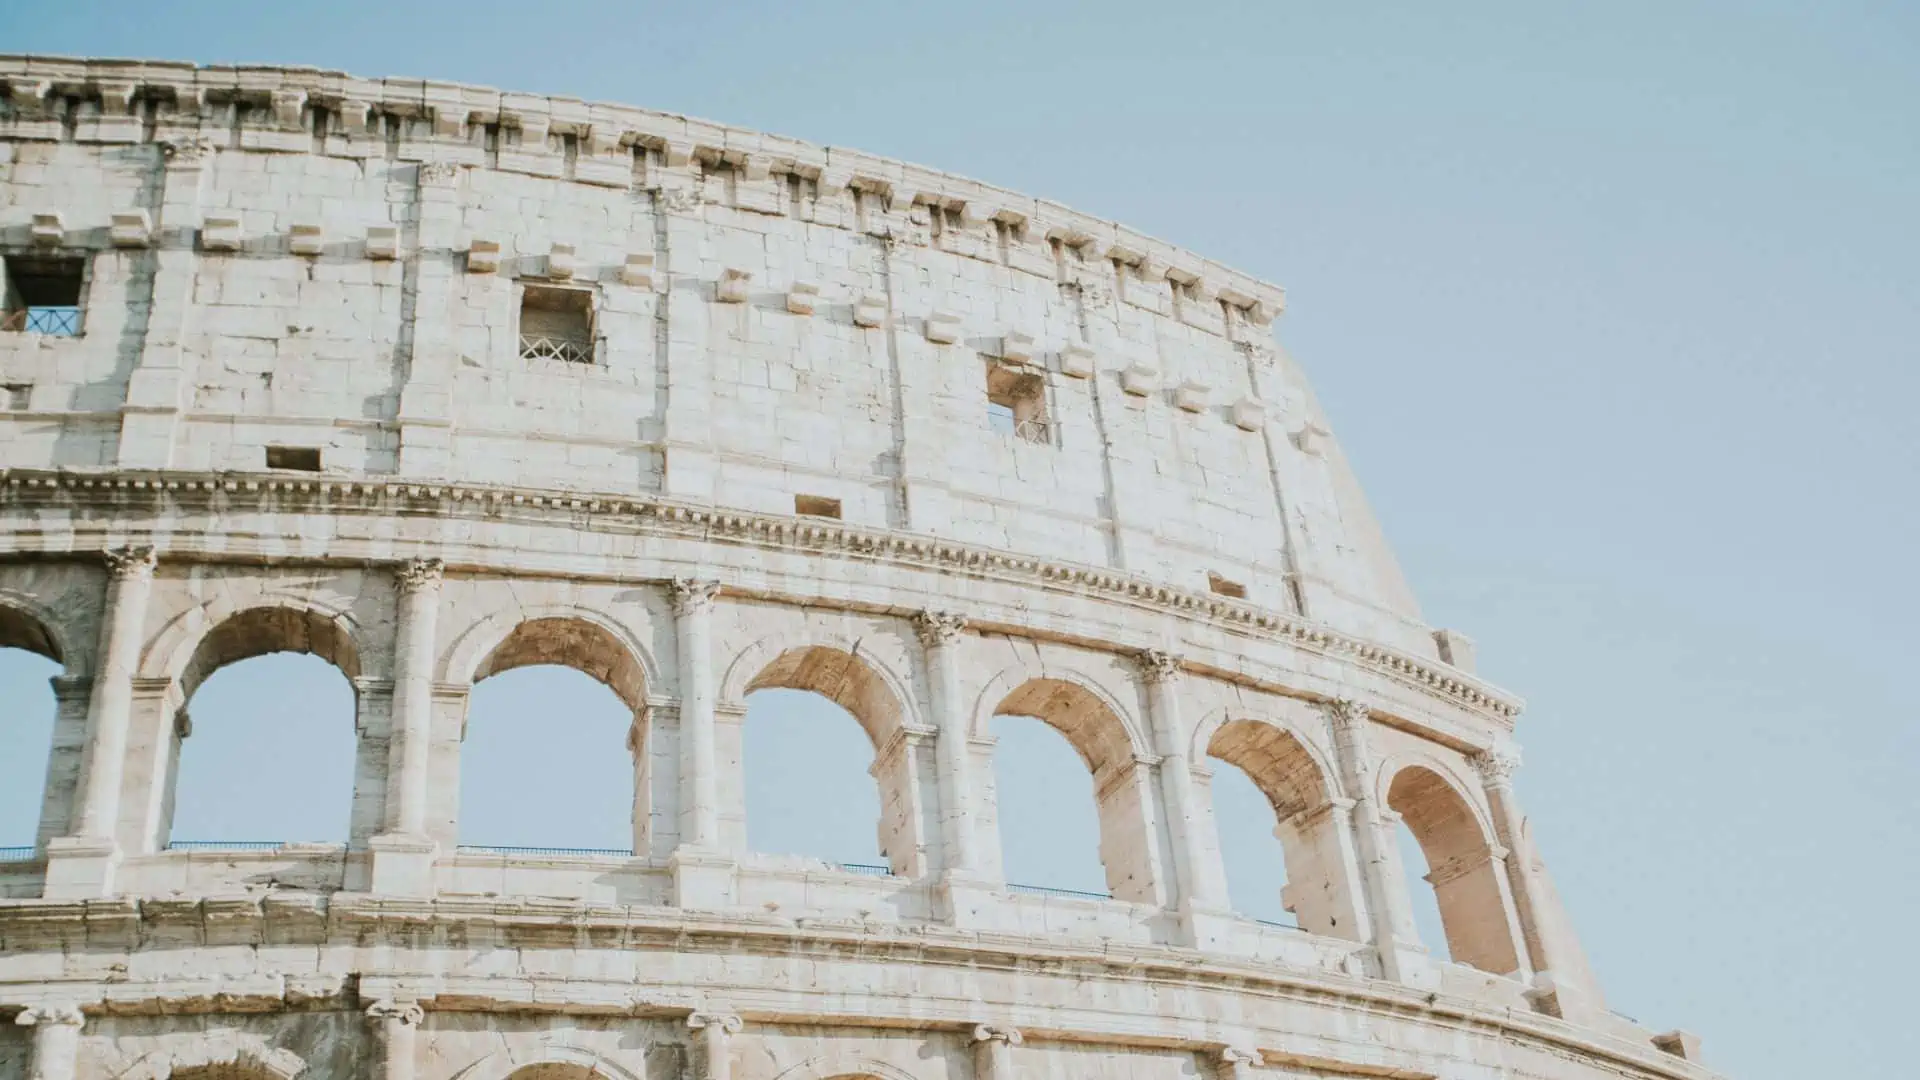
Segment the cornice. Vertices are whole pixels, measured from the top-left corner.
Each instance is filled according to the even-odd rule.
[[[1057,238],[1097,259],[1109,259],[1204,283],[1204,291],[1264,326],[1285,307],[1282,288],[1127,227],[1048,201],[914,164],[846,148],[813,145],[788,137],[630,106],[419,79],[374,79],[312,68],[214,65],[107,58],[0,55],[0,77],[15,105],[16,119],[0,123],[0,140],[81,139],[105,144],[159,140],[187,150],[320,154],[306,125],[309,109],[325,110],[331,139],[344,139],[360,157],[383,139],[379,117],[407,120],[400,159],[425,165],[486,167],[560,179],[562,154],[546,146],[548,135],[572,135],[578,148],[574,181],[624,187],[634,182],[638,156],[647,187],[684,190],[701,168],[727,166],[753,182],[775,174],[800,175],[832,193],[856,190],[881,196],[898,216],[924,205],[958,210],[968,222],[1017,222],[1037,246]],[[81,97],[101,105],[84,132],[69,131],[50,105],[60,97]],[[520,131],[521,143],[490,158],[477,150],[470,132],[482,123]],[[234,121],[203,120],[202,111],[233,101],[249,105]],[[150,102],[156,111],[151,132],[139,112]],[[903,237],[926,232],[907,227]]]
[[[1340,660],[1510,728],[1524,706],[1521,700],[1460,672],[1298,616],[1109,569],[1049,559],[914,533],[685,503],[650,495],[620,495],[451,482],[174,471],[154,472],[0,469],[0,507],[66,505],[94,511],[155,511],[168,506],[213,513],[261,511],[354,515],[482,516],[638,535],[651,535],[907,565],[1028,587],[1088,596],[1208,625],[1244,637],[1279,641],[1308,652]]]

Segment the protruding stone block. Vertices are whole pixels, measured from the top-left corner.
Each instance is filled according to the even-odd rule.
[[[820,292],[818,284],[808,281],[797,281],[792,283],[787,294],[786,305],[788,312],[799,315],[812,315],[816,308]]]
[[[380,895],[411,897],[429,897],[435,893],[434,864],[437,846],[431,838],[399,834],[386,834],[372,837],[367,843],[372,857],[370,892]]]
[[[1034,339],[1031,335],[1016,331],[1011,331],[1002,336],[1001,349],[1001,358],[1009,364],[1024,365],[1032,361],[1034,349]]]
[[[1324,453],[1330,432],[1316,420],[1310,420],[1293,434],[1292,441],[1300,451],[1317,456]]]
[[[225,215],[211,215],[203,219],[201,230],[201,246],[204,251],[236,251],[241,245],[241,222],[237,216]]]
[[[366,252],[368,259],[387,260],[397,258],[399,249],[399,229],[392,225],[380,225],[369,227],[366,238]]]
[[[546,275],[549,279],[562,281],[572,279],[576,270],[575,246],[565,243],[553,243],[546,260]]]
[[[1701,1060],[1701,1041],[1699,1036],[1686,1030],[1678,1029],[1653,1036],[1651,1041],[1657,1049],[1688,1061],[1697,1062]]]
[[[475,238],[470,243],[467,259],[466,270],[470,273],[496,273],[500,267],[501,247],[497,240]]]
[[[725,268],[716,287],[716,301],[724,303],[745,303],[749,296],[749,288],[752,276],[750,271],[737,268]]]
[[[56,212],[33,213],[31,221],[31,240],[34,245],[40,247],[58,247],[64,243],[66,227],[63,213]]]
[[[1178,408],[1191,413],[1199,413],[1207,410],[1211,397],[1211,390],[1206,384],[1197,380],[1188,379],[1174,389],[1174,403]]]
[[[867,294],[860,297],[854,305],[853,318],[856,325],[869,328],[881,327],[885,322],[889,311],[886,297],[878,294]]]
[[[1476,663],[1476,646],[1474,640],[1459,631],[1445,628],[1433,631],[1439,657],[1444,662],[1464,672],[1473,673]]]
[[[1126,394],[1137,396],[1145,396],[1153,393],[1159,384],[1159,373],[1154,366],[1143,361],[1134,361],[1121,374],[1121,387]]]
[[[1091,377],[1095,370],[1095,352],[1087,343],[1075,341],[1066,345],[1061,354],[1060,367],[1062,374],[1075,378],[1082,379]]]
[[[116,247],[129,248],[144,248],[152,243],[152,227],[149,212],[143,209],[113,213],[111,221],[110,234],[111,241]]]
[[[929,313],[925,321],[925,335],[928,341],[938,344],[952,344],[958,342],[961,336],[961,326],[958,316],[945,311],[934,311]]]
[[[626,255],[620,274],[622,283],[636,288],[651,289],[654,285],[655,256],[651,253],[634,252]]]
[[[323,230],[319,224],[293,224],[290,230],[290,250],[296,255],[317,255],[322,253],[324,246]]]
[[[1232,421],[1237,427],[1247,431],[1256,431],[1261,429],[1265,423],[1266,409],[1265,403],[1254,397],[1242,397],[1231,405],[1230,413]]]

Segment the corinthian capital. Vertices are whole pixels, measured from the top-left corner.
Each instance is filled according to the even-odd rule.
[[[80,1006],[69,1004],[44,1004],[29,1007],[17,1014],[15,1024],[22,1026],[54,1026],[81,1027],[86,1020]]]
[[[1491,787],[1510,785],[1513,774],[1521,764],[1521,756],[1517,747],[1509,746],[1497,746],[1474,756],[1473,761],[1481,776],[1484,785]]]
[[[417,1002],[407,1001],[403,1002],[388,998],[377,1000],[367,1007],[366,1015],[371,1018],[384,1021],[396,1021],[404,1026],[417,1027],[424,1019],[424,1010]]]
[[[1362,728],[1370,716],[1370,709],[1366,703],[1354,698],[1340,698],[1323,703],[1322,707],[1333,724],[1336,730],[1352,730]]]
[[[1171,681],[1178,678],[1182,672],[1183,659],[1178,655],[1161,650],[1149,649],[1140,651],[1135,657],[1142,680],[1150,684],[1154,684]]]
[[[445,567],[444,561],[437,559],[414,559],[400,565],[396,572],[396,577],[400,590],[404,593],[413,593],[439,585],[443,578]]]
[[[151,546],[130,546],[105,552],[104,555],[110,575],[115,579],[124,581],[151,576],[157,564],[157,550]]]
[[[967,625],[966,617],[956,613],[932,610],[919,612],[914,618],[915,631],[924,646],[931,648],[952,643],[957,640]]]
[[[685,615],[710,610],[721,585],[718,581],[692,578],[675,578],[670,582],[669,589],[672,609],[676,615]]]

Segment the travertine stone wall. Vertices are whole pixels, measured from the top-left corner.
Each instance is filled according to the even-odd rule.
[[[0,333],[0,640],[62,664],[42,821],[32,854],[0,869],[0,1077],[272,1077],[1010,1080],[1022,1075],[1529,1077],[1704,1076],[1690,1036],[1653,1034],[1608,1012],[1512,793],[1516,699],[1474,677],[1466,638],[1425,627],[1304,380],[1268,336],[1280,291],[1176,248],[1053,204],[896,162],[624,107],[305,70],[0,57],[0,254],[11,274],[50,258],[81,267],[80,334]],[[349,841],[231,852],[169,848],[174,781],[198,683],[224,664],[287,648],[321,655],[353,682],[357,760]],[[487,677],[531,663],[567,663],[604,682],[632,710],[633,852],[556,854],[458,847],[459,777],[469,691]],[[816,691],[848,708],[873,741],[887,874],[748,851],[739,752],[746,695],[767,686]],[[991,719],[1035,715],[1067,735],[1095,780],[1109,896],[1040,895],[1008,889],[1001,868]],[[1209,794],[1213,757],[1244,768],[1275,806],[1299,930],[1262,925],[1230,910]],[[524,294],[559,287],[590,307],[592,331],[560,359],[523,345]],[[1426,848],[1453,963],[1418,941],[1392,833],[1403,820]],[[1039,391],[1017,433],[989,422],[987,377],[997,365]],[[838,500],[840,519],[800,514],[799,498]]]

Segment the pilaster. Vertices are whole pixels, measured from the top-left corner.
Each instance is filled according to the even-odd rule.
[[[1139,677],[1147,690],[1150,718],[1160,760],[1158,767],[1161,798],[1165,806],[1173,869],[1173,897],[1189,944],[1202,949],[1217,948],[1227,940],[1234,917],[1226,896],[1224,871],[1217,856],[1218,843],[1200,835],[1211,818],[1197,802],[1178,699],[1184,661],[1180,657],[1158,650],[1147,650],[1135,656]]]
[[[86,1019],[79,1007],[71,1005],[39,1005],[24,1010],[14,1018],[17,1025],[32,1028],[32,1047],[29,1080],[76,1080],[79,1037]]]
[[[732,1080],[730,1047],[731,1037],[740,1033],[744,1026],[742,1018],[731,1013],[716,1011],[697,1011],[688,1016],[688,1028],[695,1032],[699,1047],[694,1080]]]
[[[122,468],[159,469],[171,467],[181,413],[188,406],[192,385],[192,352],[187,348],[197,308],[195,289],[202,256],[196,249],[209,173],[218,152],[210,142],[196,137],[162,144],[161,204],[154,226],[158,241],[152,254],[153,273],[145,339],[135,367],[129,375],[115,463]]]
[[[1425,950],[1419,945],[1398,857],[1394,830],[1399,818],[1378,805],[1371,786],[1375,765],[1369,737],[1370,710],[1363,702],[1341,698],[1325,705],[1344,787],[1353,800],[1352,821],[1369,931],[1366,939],[1374,945],[1382,975],[1387,979],[1429,988],[1437,986],[1438,974]]]
[[[452,300],[461,269],[455,265],[461,210],[459,186],[463,168],[448,161],[430,161],[417,166],[411,242],[406,245],[405,277],[411,279],[413,317],[405,330],[410,336],[409,359],[398,408],[400,475],[412,477],[451,476],[452,432],[452,387],[457,355],[453,334]]]
[[[438,847],[428,833],[427,819],[433,724],[433,670],[437,615],[445,564],[436,559],[417,559],[401,565],[394,574],[398,599],[396,616],[395,687],[385,833],[368,841],[373,854],[371,891],[387,895],[428,896],[434,891],[433,862]]]
[[[424,1019],[424,1011],[417,1002],[388,999],[377,1000],[367,1008],[366,1014],[377,1028],[380,1047],[379,1080],[415,1080],[418,1058],[417,1031]]]

